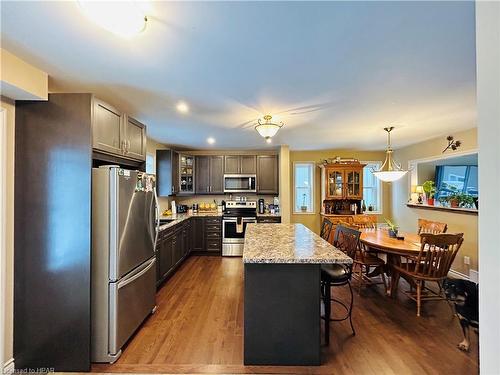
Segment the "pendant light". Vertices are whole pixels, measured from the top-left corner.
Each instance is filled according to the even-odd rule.
[[[403,177],[409,171],[402,169],[401,164],[398,164],[393,158],[393,150],[391,146],[391,141],[390,134],[394,127],[387,127],[383,129],[387,132],[388,138],[388,142],[386,150],[386,157],[384,162],[381,167],[377,170],[372,169],[372,173],[380,180],[386,182],[392,182],[397,180]]]
[[[264,118],[264,122],[261,121],[261,119],[258,119],[258,123],[255,127],[255,129],[261,136],[265,138],[268,143],[272,137],[275,136],[284,124],[281,121],[279,124],[271,122],[273,116],[269,115],[265,115]]]

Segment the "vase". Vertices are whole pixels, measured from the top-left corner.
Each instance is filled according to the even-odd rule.
[[[428,198],[427,200],[427,204],[430,206],[434,206],[434,198]]]
[[[397,238],[398,233],[398,229],[392,230],[394,229],[389,229],[388,231],[389,237],[393,238]]]

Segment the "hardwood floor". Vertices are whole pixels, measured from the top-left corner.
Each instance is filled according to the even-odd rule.
[[[400,293],[395,300],[385,296],[380,286],[365,289],[360,296],[355,295],[353,319],[357,333],[353,338],[348,322],[331,323],[331,345],[322,349],[322,367],[243,366],[242,328],[243,320],[243,266],[241,258],[191,257],[163,287],[157,295],[158,310],[143,325],[126,347],[120,359],[113,365],[97,364],[92,367],[93,372],[178,373],[259,373],[336,374],[478,374],[478,337],[473,332],[471,353],[463,353],[455,347],[461,339],[461,331],[457,319],[452,317],[451,310],[445,302],[430,302],[423,305],[422,317],[416,318],[415,303]],[[337,295],[345,297],[347,290],[341,290]],[[406,285],[401,285],[399,290],[406,289]]]

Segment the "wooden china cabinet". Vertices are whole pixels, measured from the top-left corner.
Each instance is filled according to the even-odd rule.
[[[325,173],[324,183],[325,195],[323,200],[363,200],[363,167],[366,165],[359,163],[343,164],[329,164],[324,167],[324,175]]]
[[[351,223],[354,215],[361,213],[361,204],[363,197],[363,169],[366,165],[361,163],[355,159],[337,159],[336,162],[327,164],[319,165],[322,170],[321,177],[322,217],[326,217],[335,225],[341,222]]]

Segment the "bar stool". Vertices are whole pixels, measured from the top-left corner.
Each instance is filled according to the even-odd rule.
[[[352,321],[353,298],[354,298],[350,282],[352,274],[352,265],[336,264],[321,265],[321,291],[324,307],[324,314],[321,318],[325,321],[325,343],[329,345],[330,321],[341,321],[349,319],[353,335],[356,334]],[[359,243],[359,239],[361,232],[341,225],[337,225],[334,236],[334,246],[345,253],[352,258],[355,258]],[[349,285],[350,297],[350,301],[347,303],[331,296],[331,287],[339,287]],[[331,302],[337,303],[345,309],[346,315],[341,318],[331,318]]]
[[[325,241],[329,242],[329,238],[333,227],[333,223],[329,220],[325,218],[324,217],[322,224],[320,235]]]

